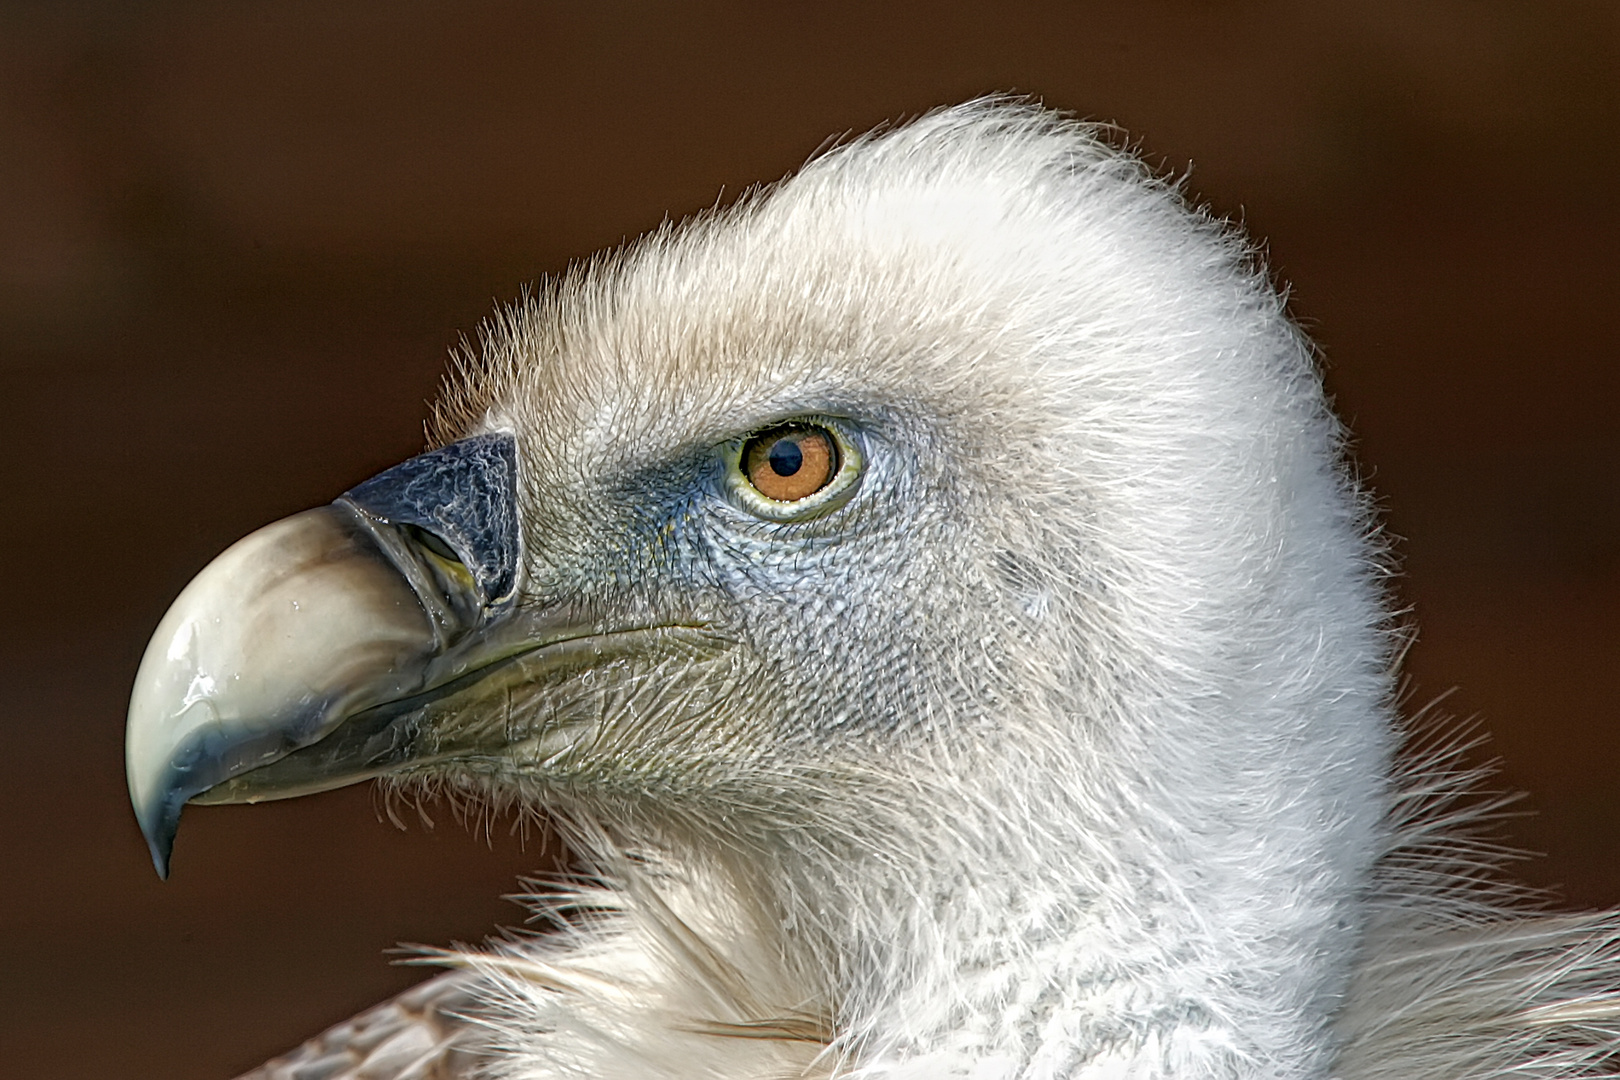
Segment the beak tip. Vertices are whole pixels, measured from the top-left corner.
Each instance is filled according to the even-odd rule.
[[[168,880],[170,859],[184,799],[164,799],[155,805],[144,808],[137,807],[137,816],[141,830],[147,842],[154,868],[160,880]]]

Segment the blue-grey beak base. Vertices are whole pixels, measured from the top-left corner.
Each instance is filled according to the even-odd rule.
[[[516,504],[516,454],[514,437],[504,432],[470,437],[407,460],[348,490],[342,498],[388,524],[419,527],[443,539],[472,574],[485,609],[509,603],[515,591],[520,544]]]

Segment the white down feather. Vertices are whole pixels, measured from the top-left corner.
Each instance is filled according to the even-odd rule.
[[[483,1047],[488,1075],[511,1079],[845,1076],[887,1080],[1102,1078],[1432,1080],[1609,1075],[1619,1030],[1614,917],[1521,914],[1513,890],[1492,884],[1491,848],[1472,838],[1453,746],[1398,767],[1393,683],[1401,639],[1386,596],[1387,559],[1365,498],[1350,475],[1309,347],[1244,242],[1087,128],[1035,108],[979,102],[835,148],[780,184],[590,264],[498,317],[442,408],[441,436],[497,427],[519,435],[534,530],[570,536],[559,495],[601,460],[728,416],[856,401],[889,423],[862,491],[868,521],[888,524],[857,566],[827,563],[860,587],[809,632],[831,688],[785,689],[779,716],[752,685],[712,684],[714,726],[692,734],[692,765],[651,794],[572,775],[453,772],[433,784],[554,816],[592,867],[591,881],[540,891],[552,930],[442,957],[474,1023],[408,1059],[423,1070],[450,1045]],[[602,752],[637,753],[666,706],[630,696]],[[568,554],[531,545],[531,579],[555,578]]]

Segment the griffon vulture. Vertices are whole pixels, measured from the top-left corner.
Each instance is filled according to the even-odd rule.
[[[126,748],[132,801],[161,873],[184,805],[284,798],[377,777],[513,806],[558,822],[593,872],[533,898],[554,929],[442,956],[453,971],[266,1066],[259,1077],[742,1078],[1322,1078],[1402,1080],[1609,1075],[1620,1034],[1615,918],[1521,914],[1468,831],[1450,761],[1397,767],[1392,673],[1402,638],[1386,594],[1387,558],[1304,339],[1245,242],[1086,127],[1033,107],[980,101],[835,148],[780,184],[579,267],[493,319],[438,406],[433,448],[319,507],[255,531],[208,566],[176,600],[145,654],[131,704]]]

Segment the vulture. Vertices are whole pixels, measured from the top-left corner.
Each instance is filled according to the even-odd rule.
[[[1453,737],[1414,751],[1395,676],[1407,632],[1390,599],[1391,559],[1304,337],[1251,245],[1098,129],[1028,103],[981,99],[835,146],[783,181],[578,266],[498,313],[454,365],[424,453],[234,544],[185,587],[155,632],[132,691],[125,750],[133,806],[161,875],[185,804],[256,803],[368,780],[530,814],[563,830],[581,870],[532,887],[540,928],[433,955],[449,970],[250,1074],[259,1078],[1042,1080],[1542,1080],[1613,1075],[1620,1062],[1620,917],[1550,913],[1502,880]]]

